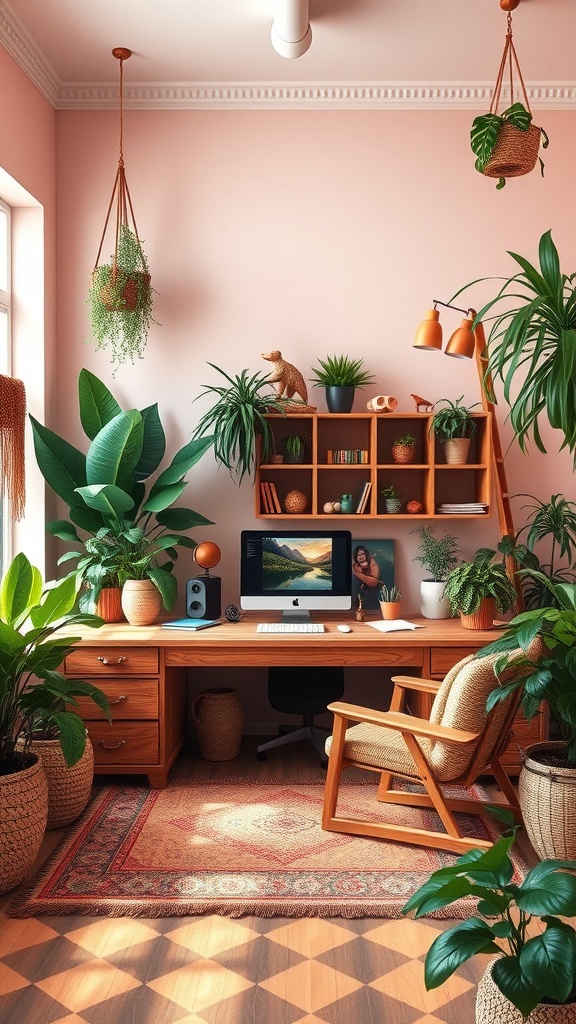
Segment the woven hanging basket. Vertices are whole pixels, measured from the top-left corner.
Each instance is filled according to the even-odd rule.
[[[519,176],[526,174],[533,170],[537,162],[541,138],[541,128],[532,124],[525,132],[511,124],[503,124],[501,128],[491,156],[483,171],[484,175],[495,178]]]

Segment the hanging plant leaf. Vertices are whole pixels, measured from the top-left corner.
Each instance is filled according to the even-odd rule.
[[[517,128],[522,131],[527,131],[532,122],[532,113],[520,102],[516,102],[504,111],[502,115],[503,119]]]
[[[504,119],[498,115],[490,114],[480,115],[474,118],[470,138],[472,150],[477,157],[475,166],[478,171],[482,172],[490,157]]]
[[[500,190],[505,187],[506,183],[506,179],[502,177],[501,177],[498,182],[495,189]]]

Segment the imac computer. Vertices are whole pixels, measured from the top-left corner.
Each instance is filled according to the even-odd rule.
[[[352,604],[351,589],[351,532],[342,530],[298,530],[282,531],[270,529],[265,531],[242,531],[241,536],[241,594],[240,601],[242,609],[266,612],[282,611],[282,622],[302,623],[311,621],[310,611],[350,610]]]

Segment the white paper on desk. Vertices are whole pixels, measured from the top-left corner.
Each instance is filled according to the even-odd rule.
[[[369,621],[366,624],[381,632],[389,632],[403,630],[412,630],[425,627],[418,624],[412,623],[406,620],[399,619],[397,620],[387,620]]]

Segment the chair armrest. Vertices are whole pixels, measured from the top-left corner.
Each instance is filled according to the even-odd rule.
[[[352,722],[363,723],[386,727],[402,732],[407,732],[415,736],[426,737],[448,743],[468,744],[476,741],[480,734],[456,729],[397,712],[379,711],[341,702],[334,702],[328,705],[328,710]]]
[[[442,680],[434,680],[408,676],[392,676],[391,681],[400,688],[436,694],[442,684]]]

